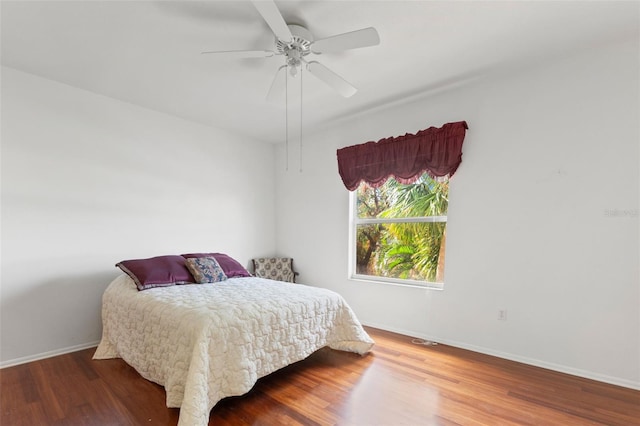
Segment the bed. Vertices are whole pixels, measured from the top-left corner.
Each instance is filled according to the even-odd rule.
[[[368,352],[374,344],[342,297],[336,293],[326,289],[253,277],[236,277],[212,284],[176,285],[139,290],[129,275],[123,274],[114,280],[105,290],[102,309],[103,335],[93,359],[122,358],[145,378],[166,387],[166,407],[180,407],[179,426],[203,426],[208,424],[210,411],[216,403],[225,397],[243,395],[251,389],[258,379],[290,364],[301,360],[325,346],[338,350],[355,352],[362,355]]]

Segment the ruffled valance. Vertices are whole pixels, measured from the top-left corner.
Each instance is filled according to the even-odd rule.
[[[448,123],[439,128],[431,127],[413,134],[407,134],[403,136],[386,138],[376,142],[369,142],[338,149],[337,154],[339,172],[344,184],[349,191],[355,190],[362,180],[374,188],[383,184],[392,175],[398,182],[406,184],[413,182],[426,172],[433,177],[452,176],[461,162],[462,146],[468,125],[465,121],[452,123]]]

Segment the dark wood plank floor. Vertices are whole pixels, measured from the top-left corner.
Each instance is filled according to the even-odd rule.
[[[365,357],[323,348],[305,360],[261,379],[247,395],[224,399],[213,408],[210,418],[211,425],[599,425],[640,425],[640,392],[575,377],[443,345],[428,347],[411,344],[411,338],[393,333],[367,328],[377,343],[372,353]],[[140,377],[138,373],[121,360],[92,361],[93,348],[44,360],[0,370],[0,425],[176,425],[180,410],[165,408],[165,389]]]

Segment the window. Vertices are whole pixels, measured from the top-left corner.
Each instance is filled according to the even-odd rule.
[[[454,175],[462,160],[462,147],[468,126],[465,121],[445,123],[441,128],[432,127],[410,134],[345,147],[337,150],[338,170],[346,189],[351,191],[349,250],[349,277],[356,279],[363,279],[439,288],[443,287],[449,178]],[[389,177],[396,176],[398,181]]]
[[[435,180],[425,173],[413,183],[402,184],[391,178],[378,188],[374,188],[363,182],[351,195],[350,258],[350,274],[352,278],[441,288],[443,283],[449,182],[445,177]]]

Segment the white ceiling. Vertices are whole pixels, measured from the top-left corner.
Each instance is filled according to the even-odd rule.
[[[223,60],[199,52],[207,50],[272,50],[274,41],[271,31],[251,3],[242,1],[3,1],[1,5],[1,64],[76,87],[211,126],[233,130],[269,142],[281,141],[284,136],[284,100],[279,104],[267,103],[265,97],[282,58]],[[314,58],[339,74],[360,90],[352,98],[344,99],[322,82],[307,74],[303,76],[304,127],[307,132],[332,120],[410,97],[424,95],[478,77],[526,66],[575,51],[618,40],[639,37],[640,2],[532,1],[276,1],[287,23],[304,24],[317,39],[370,26],[379,30],[380,46],[351,50],[343,53],[318,55]]]

